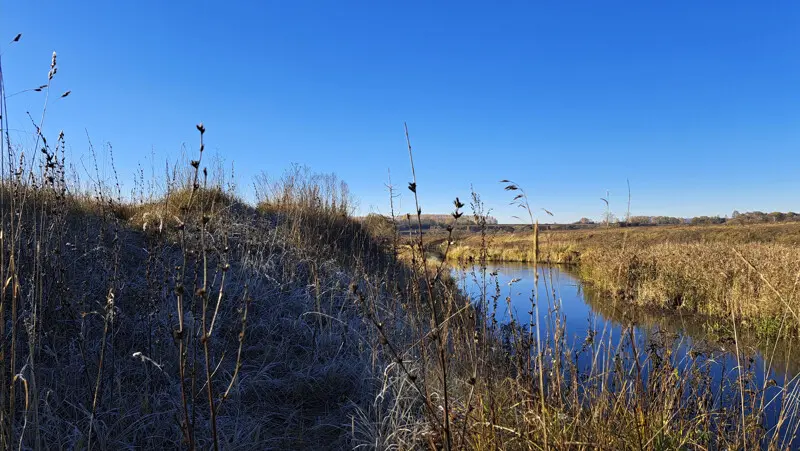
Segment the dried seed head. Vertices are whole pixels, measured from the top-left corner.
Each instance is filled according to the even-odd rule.
[[[196,169],[199,167],[199,163],[201,163],[197,160],[191,160],[190,165]]]
[[[55,51],[54,51],[52,55],[51,62],[51,69],[54,69],[57,63],[57,55]]]
[[[205,130],[204,124],[202,122],[198,124],[197,123],[196,127],[201,134],[204,134]]]
[[[61,98],[64,98],[70,95],[71,91],[72,90],[69,90],[65,92],[61,95]]]

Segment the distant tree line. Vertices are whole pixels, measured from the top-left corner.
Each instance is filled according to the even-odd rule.
[[[422,214],[420,218],[423,228],[441,227],[443,228],[453,223],[454,219],[451,214]],[[477,224],[474,218],[468,215],[463,215],[457,222],[461,224]],[[498,219],[487,215],[486,220],[486,224],[498,224]],[[411,217],[412,222],[416,227],[417,223],[417,217],[413,213]],[[397,219],[407,224],[407,220],[406,216]]]
[[[741,213],[734,211],[731,217],[711,216],[700,216],[689,218],[685,218],[666,216],[630,216],[627,221],[614,217],[607,223],[605,219],[597,221],[584,217],[570,224],[540,224],[540,230],[555,230],[586,229],[606,227],[641,227],[671,225],[753,224],[789,222],[800,221],[800,214],[793,212],[776,212],[766,213],[758,211]],[[417,218],[412,214],[410,224],[406,215],[396,216],[394,225],[388,216],[372,213],[364,217],[360,218],[363,224],[372,231],[373,235],[385,239],[394,236],[395,227],[400,232],[408,231],[417,227]],[[422,229],[427,232],[433,232],[444,229],[453,222],[453,216],[442,214],[423,214],[421,217]],[[489,216],[486,221],[493,233],[526,231],[531,229],[531,225],[525,224],[500,224],[496,218]],[[473,217],[465,215],[458,220],[459,230],[477,231],[477,225]]]
[[[631,216],[628,221],[629,224],[642,225],[675,225],[682,224],[686,223],[685,219],[676,217],[664,216]]]
[[[396,216],[394,225],[389,216],[371,213],[366,216],[360,218],[363,224],[372,231],[374,235],[383,236],[392,234],[395,226],[400,231],[404,231],[418,228],[418,220],[416,215],[406,216],[408,215]],[[423,230],[428,231],[443,230],[449,225],[453,224],[454,220],[453,216],[449,214],[422,214],[419,219]],[[458,219],[458,227],[466,227],[478,225],[472,216],[465,215]],[[487,225],[497,225],[499,221],[495,218],[487,215],[486,220]]]
[[[766,213],[759,211],[740,213],[738,211],[734,211],[731,218],[726,222],[736,224],[771,223],[786,222],[793,222],[800,221],[800,214],[793,212],[776,212]]]
[[[691,224],[696,225],[725,224],[747,224],[787,222],[800,221],[800,214],[792,212],[776,212],[766,213],[758,211],[741,213],[734,211],[730,218],[718,216],[700,216],[689,218],[683,218],[667,216],[632,216],[626,221],[621,219],[612,222],[608,225],[615,226],[646,226]],[[589,225],[594,224],[595,226],[606,225],[605,221],[597,223],[585,218],[572,224]]]

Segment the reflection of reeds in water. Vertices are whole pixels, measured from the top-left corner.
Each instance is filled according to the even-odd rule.
[[[759,363],[743,357],[741,372],[736,367],[736,359],[723,359],[714,356],[722,349],[696,340],[683,340],[678,323],[662,322],[656,312],[639,309],[623,311],[611,307],[612,301],[589,288],[585,294],[592,307],[609,322],[597,321],[598,330],[590,330],[582,342],[573,348],[564,343],[563,325],[556,316],[569,313],[554,308],[541,322],[556,325],[542,342],[547,377],[545,383],[548,415],[579,425],[581,432],[569,430],[572,445],[577,442],[589,444],[598,439],[607,440],[611,448],[650,448],[659,445],[668,448],[687,446],[731,447],[754,446],[765,435],[756,431],[770,396],[781,393],[779,386],[768,389],[774,382],[757,377]],[[510,354],[525,352],[524,336],[514,332],[509,325],[496,330]],[[784,392],[778,411],[764,417],[768,425],[775,425],[782,413],[789,417],[794,403],[787,397],[790,392]],[[513,280],[524,275],[524,269],[505,269],[504,276]],[[557,442],[564,437],[552,429],[547,431]],[[641,334],[630,333],[633,326],[640,327]],[[592,422],[593,417],[601,418],[603,423]],[[546,268],[544,279],[551,279]],[[617,331],[613,337],[609,326]],[[583,437],[587,442],[581,442],[576,437]],[[497,287],[506,285],[495,281]],[[680,432],[674,428],[688,428]],[[775,435],[775,444],[781,440]]]
[[[596,289],[589,283],[583,283],[581,287],[585,301],[597,313],[619,325],[631,323],[646,331],[651,330],[674,333],[691,339],[693,346],[708,352],[732,356],[733,332],[730,323],[720,322],[718,318],[698,314],[677,312],[672,310],[615,302],[606,292]],[[791,379],[800,372],[800,355],[793,354],[794,337],[778,336],[759,336],[752,331],[739,331],[738,335],[740,349],[749,357],[759,356],[763,360],[772,361],[771,367],[782,377],[788,375]],[[577,278],[578,271],[572,271]]]
[[[737,319],[737,328],[753,330],[762,336],[784,333],[800,334],[800,291],[796,282],[800,273],[800,223],[705,226],[671,226],[552,231],[543,232],[538,239],[542,262],[579,264],[582,278],[590,280],[599,288],[614,293],[624,294],[628,301],[643,305],[687,311],[715,317],[718,322],[729,322],[732,315]],[[533,233],[501,233],[493,237],[486,252],[488,260],[532,262],[535,258]],[[449,253],[450,259],[467,260],[480,248],[477,237],[467,235]],[[780,321],[787,312],[789,321]]]
[[[725,323],[712,323],[700,315],[681,316],[665,310],[637,307],[621,299],[615,299],[589,285],[582,286],[586,302],[602,317],[593,322],[583,339],[568,344],[565,317],[571,314],[561,308],[554,281],[562,277],[578,277],[571,267],[540,268],[540,279],[550,282],[535,300],[548,307],[539,321],[546,332],[537,344],[522,324],[529,312],[520,312],[506,323],[499,321],[497,299],[511,295],[515,280],[533,275],[530,268],[501,268],[503,280],[510,279],[508,288],[496,275],[489,277],[490,283],[480,283],[484,266],[467,266],[467,277],[472,277],[475,286],[495,287],[496,296],[489,290],[477,290],[476,304],[489,306],[487,313],[490,331],[510,357],[513,382],[511,392],[502,392],[515,417],[503,419],[511,431],[526,431],[543,441],[546,432],[550,440],[561,447],[590,447],[600,442],[611,448],[661,448],[700,447],[709,448],[778,447],[790,444],[797,425],[794,396],[796,384],[781,377],[776,381],[761,374],[794,374],[794,363],[788,357],[792,353],[777,351],[767,355],[766,350],[788,349],[790,341],[761,343],[752,334],[736,337],[724,333]],[[531,372],[517,363],[539,349],[544,358],[540,363],[533,358]],[[500,385],[495,385],[478,394],[497,401]],[[545,375],[543,399],[535,382],[541,369]],[[771,360],[753,359],[758,345]],[[527,415],[540,420],[524,421]]]

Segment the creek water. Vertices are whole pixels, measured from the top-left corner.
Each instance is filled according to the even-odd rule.
[[[551,340],[557,327],[563,330],[563,338],[579,368],[602,366],[604,358],[620,353],[640,356],[646,374],[649,350],[670,348],[668,354],[679,371],[700,365],[707,369],[715,390],[738,383],[740,367],[754,389],[763,389],[766,401],[774,400],[766,406],[763,423],[767,429],[774,427],[781,407],[791,401],[780,401],[781,390],[787,390],[789,399],[796,399],[797,382],[795,377],[800,371],[800,353],[793,352],[794,343],[790,340],[761,339],[737,329],[739,341],[733,339],[731,324],[722,324],[676,311],[660,311],[644,309],[600,294],[589,285],[582,283],[573,268],[561,266],[538,266],[538,284],[535,279],[536,269],[530,264],[501,263],[489,265],[485,279],[475,267],[455,269],[453,274],[476,305],[487,303],[489,318],[493,316],[500,325],[510,323],[513,315],[515,324],[525,327],[533,318],[532,296],[535,289],[539,312],[538,321],[542,340]],[[721,395],[715,402],[721,407],[730,400]],[[786,408],[800,408],[800,400],[795,402]],[[597,352],[598,346],[605,347],[606,351]],[[637,354],[630,351],[636,346]],[[791,446],[798,446],[796,439]]]

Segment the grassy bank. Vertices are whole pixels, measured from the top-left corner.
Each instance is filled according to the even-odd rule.
[[[673,226],[541,232],[540,239],[540,262],[577,264],[583,278],[602,290],[620,296],[633,303],[670,309],[681,309],[728,320],[732,315],[744,324],[763,334],[777,334],[783,314],[787,313],[794,319],[786,325],[796,332],[798,323],[796,314],[800,314],[800,300],[796,288],[797,278],[800,271],[800,223],[703,226]],[[531,262],[535,258],[532,233],[520,234],[501,234],[489,237],[487,259],[494,261]],[[463,260],[476,257],[479,253],[480,236],[463,236],[451,252],[451,258]]]

